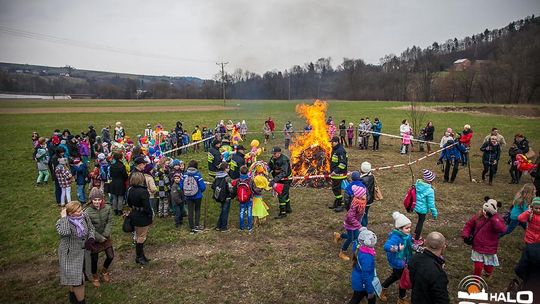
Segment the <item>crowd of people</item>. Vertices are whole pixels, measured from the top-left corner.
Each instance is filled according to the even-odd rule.
[[[269,208],[263,197],[265,190],[277,198],[279,209],[275,219],[285,219],[292,211],[289,193],[293,174],[290,160],[279,146],[272,147],[269,162],[259,160],[262,150],[257,139],[252,140],[248,149],[241,142],[247,140],[248,129],[245,121],[225,124],[222,119],[213,129],[195,127],[190,137],[184,130],[181,121],[168,133],[159,124],[153,129],[150,124],[133,142],[118,121],[110,137],[110,127],[103,128],[100,137],[91,125],[86,132],[72,136],[70,130],[56,130],[48,140],[33,133],[34,158],[38,169],[37,186],[44,185],[53,176],[57,204],[61,207],[61,217],[56,226],[61,239],[59,250],[61,284],[70,286],[69,299],[71,303],[84,303],[84,282],[86,277],[96,287],[110,280],[109,269],[114,258],[111,230],[113,216],[123,215],[132,227],[136,264],[145,265],[151,261],[145,254],[144,245],[155,218],[173,215],[175,228],[181,228],[187,216],[190,233],[197,234],[203,230],[200,223],[202,197],[207,195],[220,204],[220,211],[215,230],[225,232],[229,230],[229,214],[232,201],[239,203],[239,230],[249,232],[265,222]],[[392,215],[394,227],[383,246],[392,274],[381,283],[376,274],[375,255],[377,236],[368,229],[370,208],[381,196],[371,163],[362,162],[358,171],[348,171],[347,148],[369,149],[369,138],[373,135],[372,150],[379,150],[382,122],[376,117],[372,123],[368,117],[362,119],[355,131],[354,124],[342,120],[337,129],[330,116],[327,121],[329,139],[332,145],[329,176],[335,201],[328,207],[337,212],[345,211],[343,233],[335,232],[333,238],[336,243],[343,241],[338,257],[345,261],[353,260],[351,279],[353,295],[349,303],[358,303],[365,297],[369,303],[375,303],[377,298],[386,302],[390,286],[398,281],[398,303],[408,303],[407,290],[412,288],[411,303],[448,303],[447,279],[444,268],[445,237],[437,232],[430,232],[424,240],[422,233],[427,214],[438,219],[434,187],[435,173],[425,168],[413,188],[414,204],[409,211],[416,213],[417,221],[413,231],[412,221],[406,215],[396,211]],[[500,204],[487,197],[480,211],[465,224],[462,234],[464,241],[472,246],[473,274],[489,279],[499,264],[497,253],[499,238],[512,232],[518,225],[526,229],[525,241],[527,245],[518,275],[527,281],[530,270],[524,266],[539,260],[539,256],[524,256],[539,252],[535,245],[540,242],[540,221],[539,174],[527,158],[530,149],[526,137],[517,133],[509,150],[511,183],[520,183],[522,171],[530,172],[535,182],[525,184],[515,197],[513,207],[507,219],[499,215]],[[439,144],[441,151],[439,162],[444,165],[444,182],[455,182],[459,167],[468,164],[473,132],[469,125],[465,125],[461,133],[447,128]],[[506,143],[495,127],[481,146],[483,167],[482,177],[491,185],[496,175],[502,148]],[[194,152],[199,151],[199,143],[207,153],[208,181],[203,178],[197,161],[192,159],[186,163],[177,158],[191,146]],[[402,142],[399,153],[411,153],[414,140],[409,122],[405,119],[399,129]],[[421,143],[425,143],[430,154],[435,128],[430,121],[421,132]],[[265,144],[275,136],[275,123],[268,117],[262,130]],[[288,150],[294,131],[290,120],[283,127],[284,149]],[[76,183],[78,201],[71,201],[71,184]],[[98,260],[102,251],[105,255],[102,271],[98,273]],[[311,132],[308,124],[303,132]]]

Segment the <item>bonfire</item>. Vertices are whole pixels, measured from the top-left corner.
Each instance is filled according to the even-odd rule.
[[[329,173],[330,166],[329,161],[332,149],[328,133],[326,122],[327,103],[324,101],[316,100],[313,105],[300,104],[296,106],[296,111],[300,116],[305,118],[307,123],[311,126],[311,131],[300,135],[293,138],[290,148],[291,156],[292,171],[294,176],[324,175]],[[325,185],[325,178],[317,178],[315,179],[306,179],[293,181],[295,185],[302,185],[316,187],[321,187]]]

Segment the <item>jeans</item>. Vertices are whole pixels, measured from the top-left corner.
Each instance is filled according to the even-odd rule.
[[[86,203],[85,188],[85,184],[81,185],[77,185],[77,195],[79,202],[84,203]]]
[[[342,246],[341,250],[343,251],[347,251],[349,246],[350,245],[352,241],[357,240],[360,230],[348,230],[347,228],[346,233],[341,233],[341,238],[345,240]]]
[[[253,228],[253,216],[251,213],[251,208],[253,208],[253,203],[254,202],[250,201],[249,202],[241,204],[240,205],[240,230],[244,230],[244,221],[245,215],[247,212],[247,229],[250,230]]]
[[[508,223],[507,229],[505,232],[500,234],[500,237],[511,233],[518,225],[525,229],[527,228],[527,224],[522,222],[519,222],[516,218],[516,220],[511,219],[509,225]]]
[[[57,179],[55,177],[54,181],[55,187],[55,196],[57,204],[61,204],[61,200],[62,188],[61,188],[59,183]]]
[[[123,195],[119,195],[111,194],[111,201],[113,209],[114,210],[121,210],[123,209],[124,197]]]
[[[379,140],[380,136],[373,136],[373,150],[379,150]]]
[[[230,199],[226,199],[226,201],[221,203],[221,210],[216,227],[221,230],[226,230],[228,225],[229,210],[230,210],[231,201]]]
[[[191,200],[187,200],[188,210],[188,218],[190,229],[193,230],[197,227],[198,229],[200,222],[200,218],[201,200],[203,199],[195,199]]]
[[[183,203],[177,204],[175,204],[175,222],[176,226],[179,226],[183,224],[184,208],[185,203],[181,202]]]
[[[497,169],[497,164],[493,164],[485,163],[483,164],[484,168],[482,174],[482,178],[483,182],[485,179],[485,175],[489,172],[489,183],[492,183],[493,178],[496,173]]]
[[[364,214],[361,220],[361,226],[366,227],[368,226],[368,213],[370,206],[366,205],[365,209]]]

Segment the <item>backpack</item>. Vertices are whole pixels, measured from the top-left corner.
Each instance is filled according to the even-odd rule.
[[[414,209],[416,204],[416,189],[414,185],[413,185],[407,190],[403,203],[405,208],[407,212],[411,213]]]
[[[196,195],[199,191],[199,189],[197,181],[194,176],[188,175],[186,175],[184,180],[183,183],[183,191],[185,196],[187,197],[191,197]]]
[[[248,203],[251,198],[253,194],[250,185],[250,180],[248,179],[241,180],[239,179],[237,183],[237,188],[236,192],[239,203]]]
[[[108,164],[106,165],[100,165],[100,179],[103,181],[109,181],[110,179],[110,165]]]
[[[229,197],[228,184],[226,178],[227,177],[221,177],[215,179],[212,185],[212,189],[214,190],[213,197],[217,202],[225,202],[228,197]]]

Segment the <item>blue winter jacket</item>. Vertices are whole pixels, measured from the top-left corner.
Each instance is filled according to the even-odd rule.
[[[391,248],[395,248],[399,250],[399,244],[405,245],[412,242],[412,239],[410,235],[406,235],[406,236],[402,234],[396,230],[391,231],[388,239],[385,243],[383,247],[385,251],[387,256],[387,260],[390,266],[394,269],[403,269],[405,265],[408,261],[408,257],[410,256],[410,252],[406,254],[401,253],[398,251],[393,252]],[[404,248],[404,251],[410,251],[410,248]],[[404,256],[403,258],[400,256]]]
[[[441,159],[446,161],[447,160],[451,160],[453,159],[457,161],[461,161],[461,154],[466,152],[467,150],[463,144],[458,143],[452,147],[441,152]],[[449,146],[450,145],[454,143],[447,142],[444,146],[445,147]]]
[[[184,181],[187,176],[193,176],[197,182],[198,184],[198,191],[196,195],[192,196],[186,196],[186,200],[192,200],[201,199],[203,195],[202,193],[206,190],[206,185],[198,170],[190,167],[186,171],[182,176],[179,186],[179,187],[183,192],[183,187]]]
[[[416,183],[415,188],[416,186],[416,205],[414,211],[420,214],[427,214],[430,210],[433,217],[436,219],[438,215],[438,212],[435,205],[435,194],[433,189],[431,185],[419,179]]]
[[[382,129],[382,124],[380,121],[377,123],[373,122],[372,128],[373,132],[378,132],[380,133]],[[373,136],[380,136],[380,134],[373,134]]]
[[[86,179],[88,174],[87,165],[84,163],[82,163],[78,166],[72,166],[72,168],[71,170],[74,177],[75,175],[75,181],[77,185],[85,185],[86,183]]]
[[[375,256],[368,253],[358,251],[357,261],[354,266],[351,275],[351,281],[352,289],[359,292],[366,291],[369,295],[375,292],[374,288],[372,283],[375,276]]]
[[[510,212],[510,218],[511,220],[515,220],[517,221],[519,215],[528,210],[528,206],[526,202],[522,202],[522,204],[514,204]]]

